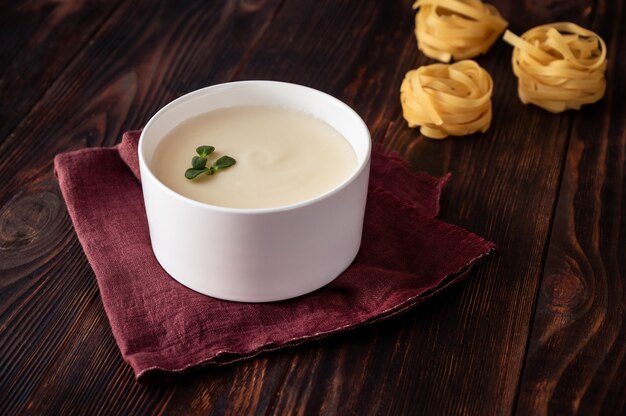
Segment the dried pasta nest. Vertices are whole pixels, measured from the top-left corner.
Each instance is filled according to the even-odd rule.
[[[493,87],[493,81],[487,71],[471,60],[465,60],[452,64],[433,64],[409,71],[402,82],[400,98],[404,117],[410,127],[421,126],[420,131],[424,136],[435,139],[441,139],[450,135],[457,136],[464,136],[478,131],[485,132],[489,127],[492,116],[492,107],[491,98]]]
[[[596,102],[603,97],[606,88],[605,71],[607,66],[605,42],[598,35],[573,23],[559,22],[536,27],[526,32],[520,37],[507,30],[503,39],[514,47],[512,61],[513,70],[518,79],[518,93],[523,104],[531,103],[556,114],[569,109],[579,109],[582,105]]]
[[[419,50],[429,57],[444,62],[456,61],[473,57],[486,53],[492,45],[508,25],[494,6],[483,3],[479,0],[417,0],[413,5],[414,10],[420,8],[415,17],[415,32]]]

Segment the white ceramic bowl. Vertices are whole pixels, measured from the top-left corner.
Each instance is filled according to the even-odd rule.
[[[334,280],[354,259],[360,247],[369,174],[371,145],[370,134],[363,120],[348,106],[331,96],[307,87],[274,81],[245,81],[221,84],[194,91],[171,102],[154,115],[144,128],[139,144],[139,160],[145,204],[153,250],[160,264],[177,281],[198,292],[221,299],[248,302],[275,301],[295,297],[315,290]],[[264,209],[240,209],[220,207],[198,202],[182,196],[167,187],[156,178],[150,167],[155,148],[168,132],[184,120],[215,109],[241,105],[283,106],[307,112],[331,125],[347,139],[357,155],[358,165],[353,174],[338,187],[318,197],[283,207]]]

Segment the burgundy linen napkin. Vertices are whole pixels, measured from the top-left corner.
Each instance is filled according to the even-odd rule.
[[[138,173],[137,147],[140,131],[125,133],[121,144],[112,148],[91,148],[58,155],[55,159],[55,169],[66,204],[81,244],[96,276],[106,312],[123,357],[132,367],[138,380],[162,373],[178,373],[199,365],[231,363],[268,351],[298,344],[386,318],[406,310],[466,275],[469,268],[493,249],[494,244],[464,230],[436,219],[441,189],[449,177],[439,179],[423,173],[413,173],[402,159],[374,148],[362,246],[353,264],[332,283],[312,293],[287,301],[259,304],[239,303],[219,300],[199,294],[183,286],[169,276],[160,266],[152,252]]]

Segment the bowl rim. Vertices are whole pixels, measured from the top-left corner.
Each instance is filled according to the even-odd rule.
[[[192,91],[170,102],[160,109],[151,117],[142,130],[138,144],[138,156],[142,179],[146,174],[163,190],[171,196],[185,203],[203,209],[227,213],[248,214],[264,214],[295,210],[307,206],[313,205],[327,199],[340,192],[360,177],[364,170],[369,168],[372,148],[371,135],[366,124],[356,111],[342,101],[331,95],[319,90],[299,84],[269,80],[247,80],[243,81],[235,81],[217,84]],[[284,87],[300,89],[309,94],[319,95],[342,108],[357,120],[367,139],[365,156],[352,174],[341,183],[328,191],[309,199],[290,204],[266,208],[240,208],[220,206],[201,202],[187,197],[178,193],[160,181],[152,171],[145,159],[144,152],[144,146],[146,134],[157,119],[170,110],[211,90],[246,85],[279,85]]]

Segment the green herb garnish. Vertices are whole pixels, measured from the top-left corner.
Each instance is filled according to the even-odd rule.
[[[204,145],[197,148],[196,149],[197,156],[193,156],[191,163],[192,167],[185,171],[185,177],[190,180],[194,179],[201,174],[205,173],[208,175],[212,175],[218,171],[218,170],[227,168],[235,164],[236,160],[229,156],[223,156],[216,160],[211,166],[207,167],[208,157],[216,149],[212,146]]]

